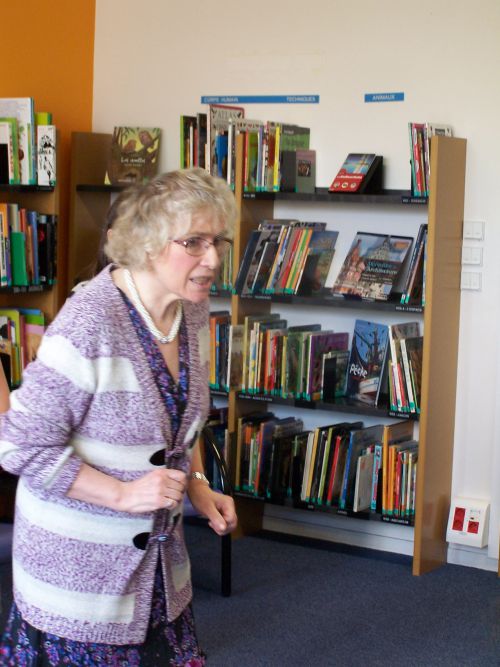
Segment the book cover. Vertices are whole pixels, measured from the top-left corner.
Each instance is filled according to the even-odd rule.
[[[194,166],[195,158],[195,131],[197,120],[197,116],[187,115],[180,115],[180,168],[188,168]]]
[[[309,245],[304,265],[303,271],[297,286],[296,293],[301,296],[312,296],[320,294],[324,288],[328,276],[335,252],[335,246],[338,236],[338,232],[333,230],[314,230]]]
[[[10,117],[1,117],[0,113],[0,125],[2,140],[7,147],[8,173],[8,178],[7,183],[12,185],[21,183],[20,174],[19,149],[18,140],[18,123],[16,118]]]
[[[409,441],[413,439],[413,434],[414,426],[412,421],[406,420],[384,425],[382,441],[382,514],[388,513],[389,503],[389,448],[391,444]]]
[[[240,390],[242,386],[243,362],[243,351],[244,329],[244,325],[231,325],[229,335],[228,370],[228,379],[227,381],[228,389]]]
[[[57,177],[56,176],[57,171],[56,156],[56,127],[53,125],[39,125],[36,127],[37,139],[37,179],[38,185],[55,186]]]
[[[372,491],[372,483],[374,463],[374,452],[370,452],[365,454],[360,455],[357,460],[355,484],[353,499],[353,511],[358,512],[371,509]]]
[[[323,355],[322,365],[321,400],[325,402],[335,402],[336,398],[345,396],[347,385],[347,373],[350,354],[350,350],[331,350]]]
[[[423,336],[412,337],[405,338],[405,348],[413,391],[416,412],[420,413],[421,397],[422,361],[423,355]]]
[[[316,150],[308,150],[298,149],[295,153],[295,191],[303,193],[314,193],[316,185]]]
[[[330,192],[356,193],[361,191],[363,185],[367,183],[374,170],[377,163],[375,154],[367,154],[349,153],[346,158],[329,188]]]
[[[376,405],[380,389],[380,384],[387,353],[388,341],[388,326],[380,323],[357,319],[355,323],[350,357],[348,367],[347,396],[371,405]]]
[[[342,488],[339,501],[339,509],[353,509],[354,494],[357,466],[357,461],[364,451],[377,444],[381,444],[383,436],[383,425],[375,425],[373,426],[352,430],[350,434],[349,443],[346,458]],[[369,488],[369,492],[366,494],[368,498],[368,508],[371,500],[371,471],[370,469]]]
[[[341,267],[332,290],[334,295],[384,301],[390,296],[413,240],[411,237],[405,237],[363,232],[358,232],[355,237]]]
[[[30,97],[17,97],[15,98],[0,98],[0,116],[15,118],[17,126],[17,134],[16,141],[17,145],[18,167],[19,171],[18,175],[19,181],[22,185],[36,184],[36,143],[34,113],[34,100]]]
[[[402,411],[411,411],[411,406],[407,400],[409,394],[404,390],[404,396],[401,389],[404,389],[405,381],[403,362],[403,358],[401,352],[401,339],[408,337],[414,337],[419,335],[419,322],[415,321],[411,322],[397,323],[389,325],[389,347],[394,377],[396,404],[391,406],[392,409]]]
[[[207,139],[207,113],[197,113],[196,118],[196,129],[195,152],[195,165],[201,168],[206,168],[205,162]]]
[[[252,255],[248,261],[246,261],[246,251],[239,274],[248,265],[245,276],[242,275],[242,280],[238,275],[237,284],[242,286],[238,293],[242,296],[254,293],[254,284],[262,263],[264,254],[267,250],[266,262],[269,264],[268,268],[270,268],[270,261],[274,256],[276,250],[279,233],[278,229],[273,229],[265,228],[259,230],[257,240]]]
[[[132,127],[116,126],[113,132],[107,170],[104,183],[113,184],[142,183],[147,181],[157,175],[161,132],[161,128]]]
[[[208,149],[207,153],[208,163],[206,162],[205,167],[212,175],[216,175],[217,161],[216,138],[218,134],[223,134],[228,135],[230,121],[239,118],[243,118],[245,114],[243,107],[213,104],[208,106],[207,121],[207,143]]]
[[[309,334],[309,350],[307,374],[307,385],[304,399],[315,401],[320,400],[322,391],[323,355],[328,352],[335,350],[347,351],[349,343],[349,334],[330,331],[322,331]]]

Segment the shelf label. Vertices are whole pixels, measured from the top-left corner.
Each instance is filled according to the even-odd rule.
[[[364,95],[364,99],[365,103],[372,103],[393,102],[397,102],[404,101],[404,92],[385,92],[381,93],[373,93]]]
[[[237,95],[219,96],[215,95],[211,96],[201,96],[201,104],[254,104],[319,104],[320,96],[316,94],[296,94],[294,95],[255,95],[251,96],[245,95],[241,96]]]

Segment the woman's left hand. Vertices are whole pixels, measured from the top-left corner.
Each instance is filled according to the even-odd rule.
[[[210,526],[217,534],[222,536],[231,532],[237,527],[237,518],[234,501],[230,496],[215,492],[204,482],[200,481],[194,481],[189,485],[188,490],[189,497],[193,506],[199,513],[207,518]]]

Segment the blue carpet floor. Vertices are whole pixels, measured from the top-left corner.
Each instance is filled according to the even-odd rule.
[[[500,667],[500,579],[493,573],[449,564],[423,577],[412,577],[410,558],[339,546],[326,548],[320,543],[304,545],[281,539],[247,537],[233,542],[233,593],[228,599],[219,595],[220,540],[208,529],[200,526],[187,526],[186,531],[191,556],[195,588],[194,609],[200,643],[208,654],[208,667],[321,667],[326,666],[359,667]],[[2,628],[11,599],[10,565],[4,563],[0,568],[1,603],[0,622]]]
[[[498,667],[500,663],[500,581],[495,573],[452,565],[448,565],[421,577],[412,577],[410,558],[366,550],[341,547],[323,548],[258,537],[247,537],[233,542],[233,595],[229,598],[219,597],[217,572],[218,542],[202,528],[188,528],[195,592],[194,607],[199,637],[213,667],[302,666],[400,666],[410,667],[457,666]]]

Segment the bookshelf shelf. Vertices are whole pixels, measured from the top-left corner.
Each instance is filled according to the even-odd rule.
[[[236,396],[240,400],[244,400],[272,404],[290,406],[288,407],[309,410],[318,410],[330,412],[339,412],[381,418],[393,417],[400,419],[409,419],[418,420],[418,414],[398,413],[391,411],[386,407],[377,407],[366,405],[361,402],[345,398],[339,398],[335,402],[311,401],[306,399],[284,398],[262,394],[249,394],[242,392],[237,392]]]
[[[55,188],[54,186],[34,185],[16,185],[0,184],[0,192],[14,192],[18,193],[37,192],[54,192]]]
[[[413,571],[417,576],[446,562],[447,545],[445,538],[451,491],[451,478],[454,432],[460,298],[460,270],[465,174],[466,140],[444,137],[432,137],[430,198],[412,197],[410,191],[386,190],[379,194],[350,195],[329,193],[325,187],[312,194],[294,193],[244,193],[242,180],[243,166],[243,138],[238,136],[235,193],[240,215],[235,237],[233,274],[236,274],[251,232],[261,219],[273,219],[275,203],[327,203],[332,206],[361,205],[360,215],[369,216],[371,211],[381,206],[398,206],[402,211],[423,206],[427,214],[428,236],[425,310],[392,302],[376,303],[321,297],[271,296],[243,298],[234,295],[231,302],[232,324],[243,324],[246,315],[270,311],[272,303],[288,303],[305,308],[312,306],[415,313],[421,313],[424,335],[422,378],[421,413],[419,417],[419,470],[417,482],[414,539]],[[229,432],[236,441],[238,419],[251,412],[269,410],[269,404],[283,401],[274,397],[254,397],[231,391],[228,398]],[[258,528],[262,521],[264,502],[253,504],[251,498],[238,498],[238,511],[243,532]],[[367,414],[366,406],[343,405],[343,410],[360,415]],[[282,402],[297,411],[310,408],[305,402],[286,400]],[[384,416],[403,420],[410,415],[384,411]],[[374,416],[382,416],[378,408]],[[315,409],[326,409],[318,404]],[[399,520],[392,523],[407,523]]]
[[[125,189],[126,189],[127,185],[95,184],[85,184],[81,183],[76,185],[76,191],[81,192],[109,193],[120,192]]]
[[[315,193],[277,192],[254,192],[256,193],[245,192],[242,196],[244,200],[270,201],[275,202],[285,201],[290,202],[318,202],[336,204],[392,205],[405,205],[418,206],[427,205],[428,199],[424,197],[414,197],[409,190],[384,190],[376,194],[352,194],[332,193],[328,191],[328,188],[316,188]]]
[[[244,301],[267,301],[275,303],[290,304],[303,307],[316,306],[324,308],[333,308],[383,311],[416,313],[422,313],[424,309],[420,306],[404,305],[400,304],[398,299],[393,299],[389,301],[374,301],[359,299],[338,297],[334,296],[328,291],[322,296],[316,296],[312,297],[292,295],[254,295],[238,297]]]

